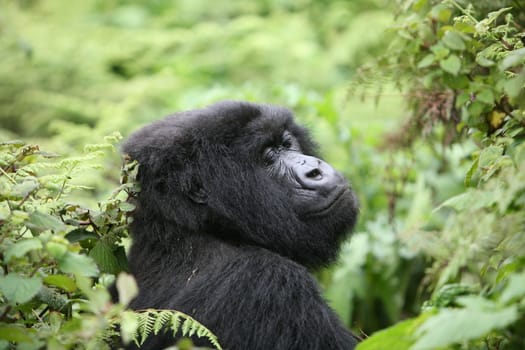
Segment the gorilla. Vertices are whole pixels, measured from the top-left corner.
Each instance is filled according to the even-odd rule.
[[[139,286],[139,293],[129,306],[133,309],[155,308],[176,310],[189,314],[216,334],[223,348],[233,350],[354,349],[358,338],[348,331],[320,295],[319,287],[308,271],[328,264],[336,258],[340,245],[355,224],[358,210],[357,199],[345,178],[317,156],[316,146],[305,129],[296,124],[290,111],[282,107],[244,102],[227,101],[214,104],[206,108],[177,113],[146,126],[132,134],[123,144],[123,152],[139,163],[137,179],[141,189],[137,196],[130,230],[133,242],[129,255],[130,268]],[[172,345],[176,340],[170,332],[148,337],[142,348],[159,349]],[[210,345],[203,339],[194,339],[196,345]]]

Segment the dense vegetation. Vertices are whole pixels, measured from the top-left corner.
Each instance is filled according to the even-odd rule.
[[[525,347],[525,107],[525,7],[520,1],[400,0],[396,3],[377,1],[214,1],[151,1],[140,3],[125,0],[68,2],[57,0],[0,1],[0,264],[0,348],[57,349],[80,347],[98,349],[120,329],[124,341],[140,341],[166,324],[175,331],[208,337],[219,346],[212,333],[188,315],[166,310],[122,311],[134,294],[134,280],[126,274],[127,212],[134,209],[125,199],[133,190],[133,163],[123,166],[114,146],[135,127],[174,111],[201,106],[220,99],[242,99],[286,105],[294,110],[320,141],[327,160],[346,173],[359,195],[362,209],[358,231],[343,249],[339,265],[317,273],[328,299],[347,325],[368,338],[359,349],[521,349]],[[116,279],[122,304],[111,304],[105,288]]]

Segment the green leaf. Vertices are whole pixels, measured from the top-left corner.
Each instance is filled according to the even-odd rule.
[[[435,56],[432,54],[428,54],[418,63],[417,68],[425,68],[431,65],[435,60]]]
[[[500,146],[490,146],[483,149],[479,156],[479,161],[478,165],[480,169],[485,169],[491,166],[503,153],[503,148]]]
[[[119,302],[124,305],[128,305],[138,294],[138,287],[135,280],[132,275],[125,273],[120,273],[117,279],[116,285],[119,297]]]
[[[504,328],[517,320],[519,316],[517,308],[515,305],[498,310],[483,310],[471,308],[457,309],[443,309],[436,315],[429,318],[419,327],[415,333],[418,339],[411,350],[427,350],[439,348],[479,338],[483,336],[492,330]]]
[[[59,260],[59,267],[63,272],[68,273],[77,274],[83,276],[93,277],[98,275],[98,269],[94,261],[87,256],[74,253],[68,252],[63,258]]]
[[[110,244],[103,240],[99,240],[95,245],[91,251],[89,252],[89,256],[96,262],[101,272],[116,274],[120,271],[120,266],[118,261],[116,257]]]
[[[77,289],[76,284],[74,280],[68,276],[64,275],[49,275],[44,278],[43,281],[45,284],[57,287],[62,289],[66,291],[67,292],[73,292]]]
[[[119,205],[120,210],[126,212],[130,212],[134,210],[135,210],[135,205],[132,204],[127,202],[121,202]]]
[[[523,90],[523,87],[525,83],[525,68],[519,75],[510,79],[506,81],[503,87],[504,91],[512,98],[514,98],[518,97]]]
[[[20,258],[25,255],[32,250],[42,249],[43,247],[41,241],[37,238],[30,238],[28,239],[24,239],[19,241],[8,248],[5,253],[6,261],[8,262],[14,257]]]
[[[463,106],[469,101],[470,101],[470,92],[468,91],[464,91],[458,95],[456,99],[455,105],[458,109]]]
[[[454,75],[458,74],[461,68],[461,62],[458,56],[454,55],[450,55],[449,57],[445,59],[440,61],[440,67],[445,71]]]
[[[444,35],[442,39],[445,45],[454,50],[458,50],[460,51],[465,50],[466,47],[463,39],[460,34],[454,31],[447,31]]]
[[[476,95],[476,99],[480,101],[489,105],[493,105],[495,99],[492,90],[488,89],[484,89]]]
[[[405,350],[410,348],[414,341],[412,335],[414,332],[431,314],[427,313],[421,315],[416,318],[403,321],[396,324],[386,329],[376,332],[358,345],[356,350],[382,350],[386,349],[393,350]]]
[[[28,221],[26,222],[26,226],[30,228],[34,233],[40,233],[44,231],[49,229],[55,232],[61,232],[66,230],[66,225],[55,217],[45,213],[39,212],[41,211],[35,210],[29,217]]]
[[[495,61],[491,60],[480,54],[479,53],[476,57],[476,63],[483,67],[490,67],[494,65],[495,65]]]
[[[516,50],[512,51],[503,59],[499,65],[500,69],[503,70],[510,68],[523,63],[524,61],[525,63],[525,48],[521,48]]]
[[[37,277],[24,277],[15,273],[11,273],[5,276],[0,276],[0,291],[8,300],[11,305],[18,303],[24,303],[32,299],[38,292],[42,286],[42,280]]]
[[[502,303],[506,304],[515,299],[519,299],[522,300],[525,296],[525,274],[525,273],[513,274],[509,275],[509,280],[507,285],[503,291],[499,299]]]
[[[69,240],[72,243],[74,243],[90,239],[97,240],[101,237],[96,233],[85,230],[86,229],[78,228],[80,229],[75,229],[69,232],[65,235],[65,238]]]
[[[455,209],[456,211],[460,211],[468,209],[478,209],[488,207],[496,203],[496,199],[491,192],[474,190],[470,190],[456,196],[450,198],[441,204],[436,210],[438,210],[444,207],[449,207]]]
[[[0,338],[11,342],[22,343],[31,342],[33,341],[33,337],[37,332],[33,329],[24,327],[20,324],[15,325],[13,324],[0,324]]]
[[[432,17],[443,23],[448,22],[452,14],[452,12],[449,8],[442,4],[438,4],[431,9],[430,14]]]
[[[28,195],[34,191],[39,188],[39,183],[37,179],[32,177],[28,177],[21,183],[15,185],[12,189],[12,194],[15,194],[16,199],[17,198],[24,198]]]
[[[450,51],[449,49],[439,43],[435,45],[434,45],[430,48],[433,53],[434,53],[435,57],[435,59],[440,60],[444,59],[445,58],[449,55]]]
[[[465,176],[464,183],[466,187],[470,186],[472,178],[474,174],[478,168],[479,162],[479,158],[476,158],[469,169]]]

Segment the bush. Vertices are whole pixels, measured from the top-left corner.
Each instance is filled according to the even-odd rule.
[[[523,28],[525,13],[523,6],[514,1],[482,1],[475,3],[454,0],[436,1],[400,1],[403,11],[394,29],[397,38],[389,49],[389,55],[378,61],[377,65],[363,68],[363,72],[386,71],[404,88],[412,116],[403,129],[388,138],[388,147],[411,148],[416,155],[421,152],[421,145],[433,150],[436,158],[442,161],[436,175],[449,178],[460,167],[464,172],[462,191],[443,201],[417,229],[406,227],[396,236],[404,246],[410,246],[431,259],[422,284],[431,296],[423,305],[420,314],[374,334],[360,345],[358,349],[521,349],[525,347],[525,213],[525,88],[525,35]],[[454,163],[454,145],[459,145],[465,157]],[[424,187],[434,190],[439,189],[430,178],[423,176]],[[407,197],[410,186],[405,186],[402,192]],[[433,200],[441,194],[434,192]]]

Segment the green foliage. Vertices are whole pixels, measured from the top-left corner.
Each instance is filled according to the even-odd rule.
[[[525,268],[525,128],[525,59],[523,23],[525,16],[525,8],[517,1],[502,1],[497,4],[489,1],[472,3],[451,0],[437,1],[400,1],[404,12],[393,30],[397,36],[390,49],[389,56],[381,59],[373,69],[385,69],[408,91],[407,100],[412,114],[409,122],[389,145],[408,147],[420,154],[419,144],[434,150],[437,142],[446,147],[456,144],[465,149],[458,165],[463,174],[463,188],[439,201],[427,220],[414,227],[403,227],[398,235],[399,243],[431,259],[423,284],[431,298],[423,304],[423,313],[373,335],[360,345],[359,349],[389,348],[401,338],[402,348],[417,349],[518,349],[525,347],[523,328],[525,321],[525,281],[523,275]],[[441,159],[440,177],[450,176],[453,170],[451,154],[435,152]],[[410,197],[411,182],[409,178],[400,192],[400,197]],[[427,186],[438,193],[441,187],[423,174]],[[416,161],[415,166],[423,169]]]
[[[122,172],[122,183],[107,200],[99,202],[97,211],[69,202],[73,194],[84,187],[74,184],[74,178],[87,169],[99,167],[99,162],[104,155],[104,149],[109,149],[121,138],[117,133],[106,138],[106,143],[88,146],[83,156],[63,157],[41,151],[39,147],[18,141],[0,143],[0,262],[2,269],[0,275],[0,348],[38,349],[44,347],[52,349],[72,348],[103,349],[109,348],[109,340],[117,334],[115,326],[120,325],[120,333],[124,342],[135,340],[142,343],[152,332],[157,333],[166,325],[175,333],[179,332],[184,336],[206,337],[215,347],[220,348],[215,336],[191,317],[178,312],[167,310],[123,311],[138,291],[133,278],[125,273],[127,266],[122,240],[127,236],[128,214],[134,207],[125,200],[138,190],[133,180],[136,163],[125,163]],[[116,284],[119,295],[120,304],[111,303],[107,287],[113,276],[119,274]]]

